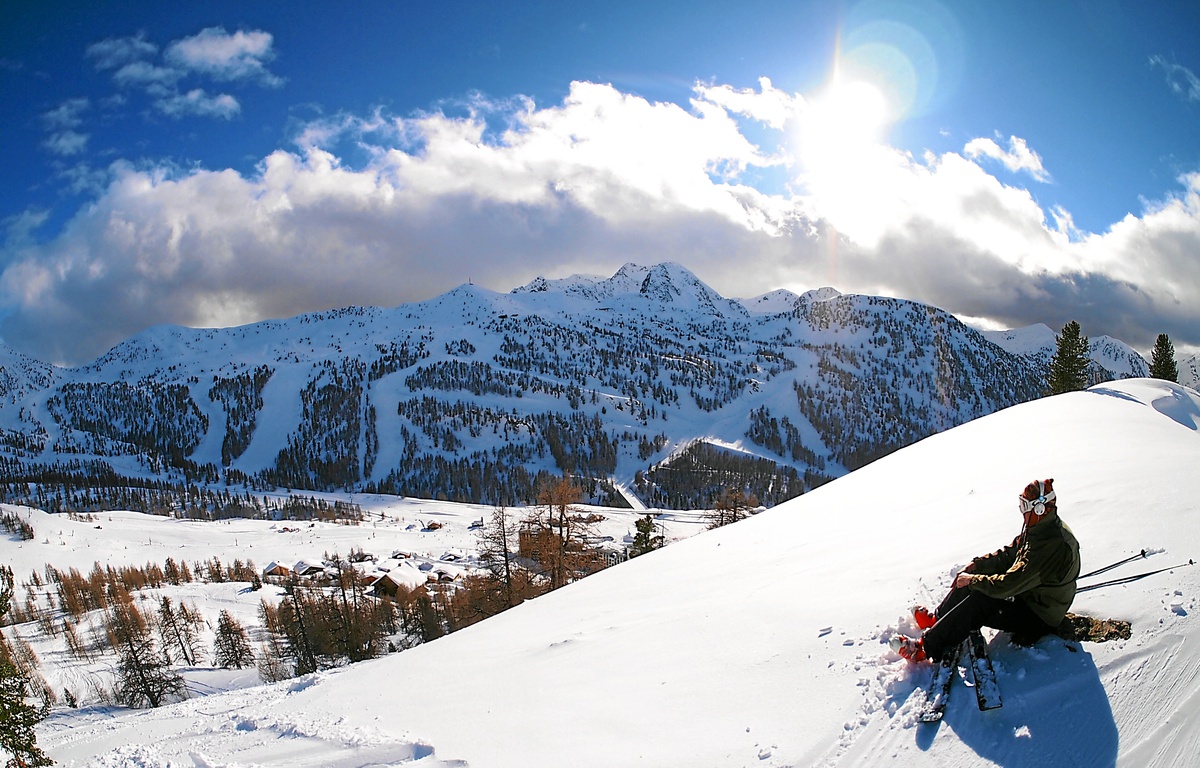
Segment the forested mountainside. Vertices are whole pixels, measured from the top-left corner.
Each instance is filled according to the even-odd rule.
[[[820,290],[798,295],[781,290],[746,302],[726,299],[677,264],[627,265],[612,276],[536,280],[505,295],[468,284],[428,301],[388,309],[356,307],[225,329],[153,328],[126,341],[85,367],[59,368],[0,349],[0,458],[6,501],[58,489],[44,506],[100,504],[84,479],[90,474],[172,483],[190,482],[316,490],[359,490],[495,504],[529,502],[541,477],[569,473],[600,503],[703,508],[725,488],[740,488],[771,506],[936,432],[1040,395],[1053,338],[1040,331],[986,337],[940,309],[909,301]],[[1125,344],[1106,338],[1095,376],[1145,375],[1145,362]]]

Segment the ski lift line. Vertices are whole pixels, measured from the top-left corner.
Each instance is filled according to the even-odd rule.
[[[1178,568],[1194,565],[1194,560],[1190,559],[1187,563],[1182,563],[1167,567],[1135,575],[1114,579],[1099,583],[1080,587],[1076,591],[1077,594],[1119,584],[1129,583],[1153,575]]]
[[[1148,558],[1153,552],[1148,553],[1146,549],[1142,549],[1139,553],[1128,557],[1101,568],[1097,569],[1085,574],[1080,575],[1077,579],[1083,579],[1098,575],[1140,558]]]

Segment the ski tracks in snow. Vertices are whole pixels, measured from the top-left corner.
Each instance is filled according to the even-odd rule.
[[[317,766],[333,768],[388,767],[437,768],[467,768],[464,762],[439,760],[432,746],[418,739],[398,738],[380,727],[357,725],[323,711],[310,717],[287,705],[291,696],[317,682],[310,677],[279,684],[246,689],[217,696],[194,698],[154,710],[98,708],[83,718],[74,712],[67,728],[54,728],[53,717],[42,732],[41,743],[62,765],[83,768],[237,768],[260,765]]]
[[[1200,637],[1170,632],[1155,637],[1136,652],[1116,659],[1103,670],[1117,717],[1123,724],[1121,763],[1131,765],[1182,765],[1194,760],[1200,752],[1200,720],[1194,716],[1200,709]],[[1147,690],[1155,691],[1153,696],[1144,695]]]

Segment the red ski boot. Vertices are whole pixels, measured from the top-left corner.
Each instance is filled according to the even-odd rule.
[[[928,629],[936,623],[937,617],[930,611],[926,607],[918,605],[913,608],[912,612],[915,622],[919,629],[923,631]]]
[[[915,663],[925,661],[927,657],[923,648],[923,643],[921,639],[915,639],[909,638],[903,635],[894,635],[889,642],[891,649],[910,662]]]

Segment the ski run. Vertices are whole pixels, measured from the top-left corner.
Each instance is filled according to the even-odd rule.
[[[910,606],[937,604],[958,567],[1010,541],[1020,528],[1014,498],[1030,479],[1054,477],[1061,515],[1078,536],[1085,572],[1144,550],[1148,553],[1097,578],[1130,575],[1200,557],[1200,394],[1180,386],[1137,378],[1025,403],[940,433],[794,500],[728,527],[706,532],[694,517],[667,516],[670,544],[439,640],[380,658],[267,686],[251,670],[221,671],[202,664],[183,670],[191,698],[151,711],[99,705],[60,706],[38,727],[39,743],[61,766],[211,767],[260,766],[468,766],[475,768],[658,766],[1174,766],[1193,764],[1200,751],[1200,568],[1185,567],[1078,595],[1073,611],[1132,621],[1131,639],[1092,644],[1045,638],[1033,647],[1016,647],[1005,634],[984,630],[1004,707],[982,712],[959,676],[940,723],[920,722],[934,665],[909,665],[886,645],[894,633],[915,634]],[[181,559],[251,557],[259,567],[360,547],[377,552],[407,547],[433,563],[454,548],[469,558],[471,523],[489,510],[442,503],[354,496],[367,510],[388,515],[359,527],[318,524],[283,533],[278,523],[252,521],[206,524],[114,512],[88,524],[11,506],[35,527],[33,542],[0,537],[0,556],[21,581],[48,562],[59,568]],[[259,593],[231,583],[175,587],[163,593],[198,606],[212,625],[222,608],[236,614],[254,634]],[[24,625],[13,628],[36,650],[50,686],[86,691],[85,670],[72,665],[62,643]],[[615,537],[631,530],[635,513],[604,510]]]

